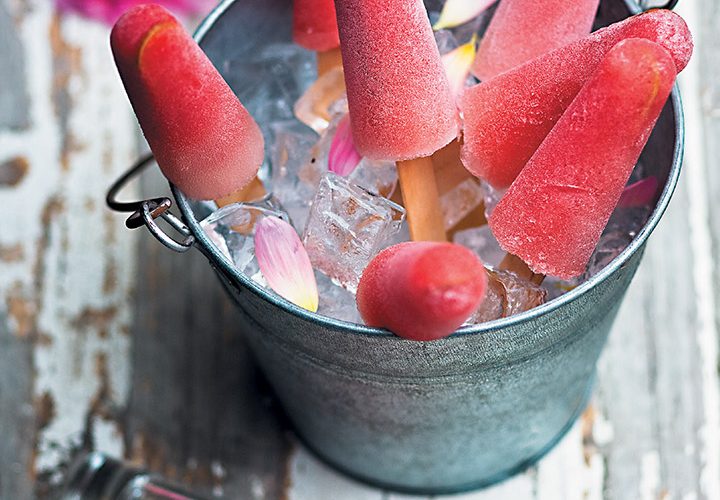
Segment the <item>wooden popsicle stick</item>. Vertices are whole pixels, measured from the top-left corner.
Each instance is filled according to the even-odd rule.
[[[432,159],[435,171],[435,175],[439,193],[441,196],[450,191],[463,182],[475,178],[465,167],[461,161],[460,152],[461,146],[460,142],[457,138],[433,154]],[[452,241],[454,234],[462,230],[485,225],[487,221],[485,214],[485,208],[483,203],[482,203],[459,221],[451,228],[446,228],[448,239]]]
[[[219,208],[223,207],[230,204],[256,200],[261,198],[266,195],[267,191],[262,183],[256,176],[248,185],[241,189],[222,198],[216,199],[215,201]]]
[[[318,78],[332,69],[336,67],[342,66],[342,61],[340,48],[336,46],[336,48],[321,52],[317,52],[317,70]]]
[[[410,236],[413,241],[447,241],[437,187],[435,180],[433,164],[431,158],[425,157],[416,159],[397,162],[398,175],[402,192],[404,205],[407,213]]]
[[[522,259],[512,254],[508,253],[501,262],[499,266],[499,270],[509,271],[524,279],[528,280],[537,285],[541,284],[545,278],[546,275],[534,273]]]

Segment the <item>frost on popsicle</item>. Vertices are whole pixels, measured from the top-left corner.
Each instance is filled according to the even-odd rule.
[[[255,245],[255,253],[260,270],[268,284],[279,295],[293,303],[315,313],[318,308],[318,292],[315,278],[308,254],[293,227],[285,221],[276,217],[266,217],[256,225],[254,241]]]
[[[497,0],[447,0],[444,5],[439,19],[433,26],[433,30],[438,30],[455,27],[468,22],[479,15],[490,7]]]

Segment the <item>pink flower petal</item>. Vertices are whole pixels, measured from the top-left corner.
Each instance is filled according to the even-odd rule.
[[[618,202],[618,206],[627,208],[644,206],[652,203],[657,192],[659,183],[655,176],[651,176],[634,183],[628,186],[624,189]]]
[[[147,2],[142,0],[55,0],[56,8],[62,12],[72,12],[88,18],[98,20],[111,25],[127,10],[132,7]],[[216,3],[211,0],[155,0],[155,2],[165,7],[177,15],[184,16],[208,12]]]
[[[269,286],[282,297],[295,304],[313,312],[317,312],[319,300],[316,281],[308,254],[294,229],[290,224],[276,217],[266,217],[256,224],[254,240],[256,257],[261,271]]]
[[[361,160],[361,156],[357,151],[354,144],[350,125],[349,114],[346,114],[339,122],[329,151],[328,166],[329,171],[344,177],[350,175],[355,169]]]

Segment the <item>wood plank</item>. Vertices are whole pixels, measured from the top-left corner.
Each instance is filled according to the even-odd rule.
[[[695,333],[701,356],[698,361],[702,369],[702,388],[705,401],[705,421],[697,431],[703,447],[702,452],[700,491],[707,498],[720,498],[720,389],[718,379],[718,341],[720,330],[720,294],[718,258],[720,254],[720,222],[717,217],[720,206],[720,176],[717,171],[718,138],[720,134],[720,84],[717,79],[720,75],[720,43],[716,33],[720,25],[720,8],[715,1],[701,0],[697,2],[680,2],[679,11],[687,20],[695,36],[696,46],[693,60],[682,76],[681,83],[685,96],[686,120],[689,133],[687,137],[686,174],[690,194],[688,206],[691,242],[695,261],[694,276],[698,309],[698,329]]]
[[[59,19],[48,2],[13,4],[25,10],[15,33],[23,48],[22,59],[34,62],[26,67],[25,88],[30,102],[17,96],[31,124],[26,129],[13,127],[0,132],[0,151],[23,163],[23,174],[0,189],[0,205],[20,208],[4,219],[0,239],[1,268],[0,291],[6,299],[2,359],[15,355],[13,360],[1,364],[2,377],[18,389],[0,394],[4,416],[14,408],[26,412],[32,402],[30,436],[24,419],[3,418],[4,435],[19,436],[15,451],[15,464],[1,483],[3,498],[43,498],[57,479],[59,469],[78,446],[89,445],[113,453],[123,453],[117,409],[127,396],[130,305],[128,293],[134,278],[133,238],[104,209],[103,199],[108,180],[124,169],[136,147],[129,108],[124,100],[110,59],[106,27],[73,18]]]
[[[257,369],[241,335],[244,325],[237,310],[228,298],[204,257],[197,250],[178,255],[164,247],[148,234],[142,234],[140,240],[135,308],[135,320],[132,330],[134,349],[132,354],[133,390],[127,410],[128,417],[125,437],[130,458],[171,479],[182,481],[200,493],[222,493],[228,498],[280,499],[285,482],[289,443],[286,437],[284,419],[262,376]],[[143,178],[143,196],[150,197],[167,192],[167,183],[156,172]]]
[[[48,413],[40,408],[34,408],[32,404],[32,370],[32,343],[29,338],[19,338],[18,334],[21,330],[17,322],[17,316],[13,319],[3,310],[4,304],[0,308],[0,369],[3,373],[0,377],[0,435],[5,436],[0,442],[0,463],[4,464],[0,469],[0,498],[32,498],[33,486],[32,478],[33,444],[36,424]],[[8,296],[8,300],[15,300]]]
[[[29,103],[26,83],[25,60],[25,52],[17,30],[22,20],[22,14],[19,6],[10,4],[9,0],[2,0],[0,4],[0,48],[0,66],[3,70],[2,85],[0,85],[0,129],[20,130],[25,129],[29,126]]]
[[[643,264],[629,292],[600,366],[599,398],[602,412],[613,430],[614,440],[602,449],[607,461],[607,498],[718,498],[717,400],[718,393],[716,368],[717,334],[712,313],[708,316],[707,311],[715,293],[711,281],[710,247],[705,235],[708,231],[707,213],[717,209],[718,201],[704,193],[702,152],[696,138],[702,137],[702,125],[692,118],[692,107],[699,89],[683,84],[687,117],[687,157],[684,176],[667,213],[650,241]],[[701,41],[694,59],[681,78],[689,84],[697,82],[697,68],[705,48]],[[713,12],[687,4],[684,13],[696,35],[704,32],[697,26],[696,11],[712,18]]]

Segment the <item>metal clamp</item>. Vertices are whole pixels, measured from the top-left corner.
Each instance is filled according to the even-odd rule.
[[[671,0],[667,1],[664,5],[654,5],[655,2],[651,0],[640,0],[639,2],[641,7],[643,10],[658,9],[665,9],[672,10],[677,4],[679,0]]]
[[[133,212],[124,224],[130,229],[135,229],[144,226],[165,246],[174,251],[182,253],[192,248],[195,240],[187,226],[177,217],[168,210],[172,205],[171,199],[166,197],[159,197],[141,201],[127,202],[121,202],[117,200],[117,195],[132,179],[138,175],[154,161],[152,153],[139,160],[109,188],[106,198],[106,203],[110,209],[120,212]],[[158,217],[162,218],[179,233],[185,238],[181,241],[175,240],[163,231],[155,221]]]

